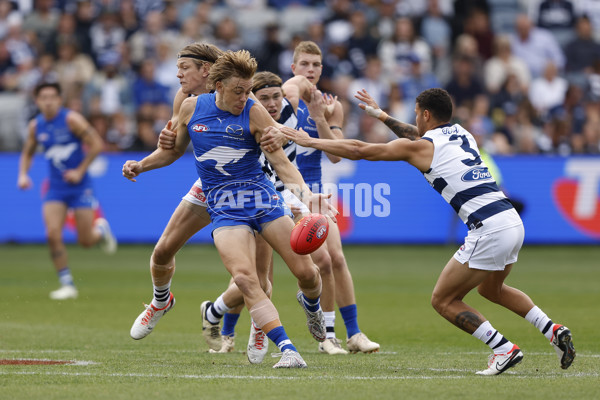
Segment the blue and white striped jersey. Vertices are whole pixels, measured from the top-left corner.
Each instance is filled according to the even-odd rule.
[[[287,127],[296,128],[298,123],[297,115],[294,111],[292,104],[285,98],[283,98],[281,111],[279,120],[277,122]],[[269,179],[274,183],[275,187],[278,191],[282,191],[284,188],[284,184],[277,175],[263,153],[260,157],[259,161],[261,162],[262,168]],[[292,164],[296,167],[296,143],[292,141],[289,141],[281,147]]]
[[[451,125],[447,124],[426,132],[423,139],[434,143],[434,154],[430,169],[423,175],[432,186],[453,208],[464,223],[471,229],[476,229],[482,226],[485,220],[506,211],[502,216],[501,221],[494,221],[494,231],[521,223],[520,218],[509,201],[500,189],[486,166],[481,159],[475,139],[471,134],[458,124]]]

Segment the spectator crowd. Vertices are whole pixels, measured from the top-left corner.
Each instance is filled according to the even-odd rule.
[[[456,121],[472,132],[490,154],[600,154],[600,0],[219,0],[0,0],[0,133],[0,150],[19,150],[26,133],[26,122],[37,113],[31,97],[34,86],[43,81],[60,82],[66,106],[84,114],[103,137],[106,151],[154,150],[158,135],[171,115],[171,101],[179,86],[175,56],[180,48],[195,41],[211,42],[224,50],[249,49],[259,62],[259,69],[277,73],[285,80],[291,76],[292,51],[299,41],[312,40],[322,48],[324,69],[319,89],[337,96],[345,108],[345,136],[373,142],[386,142],[394,137],[386,127],[359,110],[353,93],[364,87],[392,117],[414,123],[414,98],[424,89],[443,86],[454,97]]]

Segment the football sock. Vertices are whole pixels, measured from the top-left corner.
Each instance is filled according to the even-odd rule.
[[[489,321],[486,321],[482,323],[472,335],[486,344],[492,349],[495,354],[506,354],[513,348],[514,344],[505,338],[497,330],[493,328]]]
[[[360,332],[357,321],[357,304],[352,304],[347,306],[346,306],[339,309],[343,319],[347,332],[347,337],[350,338],[356,334]]]
[[[223,326],[221,331],[221,335],[226,336],[234,336],[234,330],[238,320],[240,316],[240,314],[225,313],[223,320]]]
[[[221,294],[214,303],[210,303],[207,308],[206,315],[206,319],[212,324],[218,324],[221,319],[230,309],[230,308],[226,306],[223,300],[223,296]]]
[[[267,333],[267,335],[271,341],[277,345],[281,352],[288,349],[295,351],[297,350],[288,337],[283,327],[284,326],[278,326]]]
[[[59,283],[63,286],[74,286],[74,282],[69,268],[68,266],[61,269],[57,272]]]
[[[156,309],[161,309],[165,307],[168,303],[170,296],[170,287],[171,281],[168,284],[160,286],[154,286],[154,295],[153,299],[151,303]]]
[[[303,301],[306,308],[307,309],[312,312],[316,312],[319,310],[320,306],[320,296],[315,299],[308,299],[304,294],[303,292],[302,297]]]
[[[526,314],[525,319],[537,328],[548,340],[552,340],[553,330],[553,322],[541,309],[535,306]]]
[[[323,312],[325,321],[326,331],[326,338],[335,338],[335,332],[334,328],[335,324],[335,311],[326,311],[328,312]]]

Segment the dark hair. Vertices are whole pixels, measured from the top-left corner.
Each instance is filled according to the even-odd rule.
[[[36,97],[39,95],[40,91],[46,88],[54,88],[57,92],[59,96],[60,96],[62,92],[60,84],[56,82],[40,82],[34,89],[34,96]]]
[[[448,122],[452,117],[453,109],[452,100],[449,94],[446,90],[439,88],[432,88],[424,91],[417,96],[416,102],[421,110],[428,110],[437,121],[441,122]]]

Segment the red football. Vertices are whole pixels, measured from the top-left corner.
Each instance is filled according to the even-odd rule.
[[[294,252],[303,255],[312,253],[320,247],[325,241],[328,235],[329,227],[327,218],[321,214],[313,213],[304,217],[298,221],[292,231],[290,241],[291,246]]]

